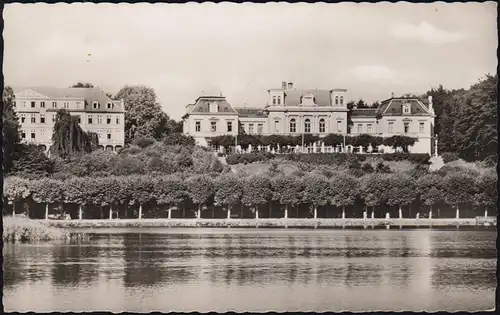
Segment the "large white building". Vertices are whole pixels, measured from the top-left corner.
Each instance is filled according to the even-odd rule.
[[[284,135],[299,135],[303,133],[315,134],[320,136],[335,133],[349,135],[370,134],[375,136],[390,137],[396,135],[402,135],[417,138],[415,144],[408,149],[413,153],[427,153],[432,154],[434,150],[434,112],[431,98],[424,100],[414,98],[392,97],[381,102],[379,108],[347,109],[347,89],[320,90],[316,89],[295,89],[293,83],[282,82],[281,88],[268,90],[268,100],[264,107],[256,108],[242,108],[232,107],[224,97],[201,96],[194,103],[186,106],[187,113],[183,116],[184,122],[184,133],[193,136],[198,144],[207,146],[210,137],[222,135],[236,135],[244,130],[245,134],[254,134],[267,135],[275,134]],[[384,152],[391,152],[391,148],[384,148]]]
[[[15,99],[14,107],[19,119],[21,127],[21,137],[23,142],[39,145],[48,151],[52,143],[52,134],[57,111],[64,108],[73,116],[78,117],[80,125],[85,132],[96,132],[99,136],[99,145],[101,149],[116,151],[124,146],[124,115],[125,111],[123,100],[118,101],[112,100],[99,88],[64,88],[42,87],[14,87]]]

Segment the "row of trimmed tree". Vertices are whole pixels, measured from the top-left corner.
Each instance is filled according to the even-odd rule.
[[[31,180],[15,177],[7,177],[5,185],[4,196],[12,205],[12,212],[21,212],[16,207],[28,208],[41,204],[45,204],[46,212],[55,205],[63,212],[70,205],[78,207],[78,217],[82,219],[84,209],[99,208],[102,214],[103,208],[108,209],[110,218],[117,212],[124,211],[126,217],[131,217],[128,212],[129,207],[138,209],[138,213],[134,213],[134,217],[143,218],[143,207],[153,207],[167,212],[170,219],[172,209],[182,209],[184,218],[186,209],[195,213],[195,217],[200,218],[202,209],[217,206],[227,213],[227,218],[231,218],[231,212],[239,206],[243,206],[250,210],[255,218],[259,218],[259,209],[266,205],[279,205],[284,217],[288,217],[289,208],[307,207],[311,217],[318,218],[318,207],[331,207],[345,218],[345,207],[360,207],[373,212],[378,208],[397,207],[402,218],[402,207],[410,207],[415,203],[428,207],[431,217],[433,205],[446,205],[455,209],[458,218],[460,207],[483,209],[493,208],[497,200],[497,176],[489,171],[475,178],[467,173],[451,173],[444,176],[436,174],[428,174],[416,180],[402,173],[386,174],[378,173],[370,174],[357,178],[345,173],[339,172],[328,178],[322,175],[311,173],[303,177],[282,175],[272,177],[266,174],[242,177],[232,173],[222,175],[215,178],[208,175],[196,175],[185,178],[172,175],[158,177],[140,176],[114,176],[102,178],[71,178],[64,181],[48,178]]]

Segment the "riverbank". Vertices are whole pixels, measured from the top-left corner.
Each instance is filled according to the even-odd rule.
[[[52,226],[41,220],[33,220],[23,217],[3,217],[3,242],[31,242],[59,240],[83,240],[88,238],[87,235],[80,233],[71,233],[63,228]]]
[[[423,227],[445,227],[468,226],[486,226],[491,226],[496,225],[496,218],[490,216],[488,221],[483,218],[441,219],[366,219],[347,218],[343,219],[298,219],[290,218],[286,219],[282,218],[272,219],[139,219],[76,220],[53,220],[41,221],[50,226],[70,228],[97,228],[101,227],[105,228],[120,227],[230,227],[274,227],[335,228],[384,227],[410,227],[414,228]]]

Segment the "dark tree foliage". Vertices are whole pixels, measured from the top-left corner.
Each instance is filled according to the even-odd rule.
[[[94,85],[89,82],[79,82],[71,86],[71,88],[94,88]]]
[[[84,132],[80,126],[76,117],[72,117],[66,110],[60,109],[57,113],[52,136],[52,145],[50,149],[53,154],[65,159],[75,152],[84,152],[88,153],[92,151],[92,143],[91,139],[86,132]]]
[[[18,150],[19,157],[14,161],[12,167],[11,172],[16,175],[24,177],[36,178],[46,176],[52,173],[54,164],[53,161],[48,158],[43,149],[35,145],[22,145]]]
[[[14,110],[15,95],[11,87],[7,86],[3,90],[2,100],[3,104],[3,109],[1,125],[3,134],[2,148],[3,150],[3,171],[6,173],[10,172],[14,161],[19,157],[19,150],[21,147],[20,129],[19,121],[15,111]]]

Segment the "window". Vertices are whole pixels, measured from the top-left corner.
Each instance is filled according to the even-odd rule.
[[[232,123],[233,122],[229,121],[227,123],[227,130],[228,132],[232,132]]]
[[[216,132],[216,128],[217,130],[216,126],[218,124],[214,121],[212,121],[211,124],[211,130],[212,132]]]
[[[276,133],[279,132],[279,122],[280,121],[276,120],[274,122],[274,130]]]
[[[357,127],[357,133],[360,134],[362,133],[362,124],[358,124]]]
[[[389,133],[393,133],[393,127],[394,123],[393,122],[389,122],[388,125],[388,131]]]
[[[272,104],[275,105],[276,105],[277,101],[277,100],[276,96],[273,96],[272,99]]]
[[[210,103],[209,106],[209,111],[212,112],[217,112],[218,110],[218,104],[216,103]]]
[[[109,124],[111,124],[111,116],[108,115],[106,119],[106,123]]]
[[[97,118],[97,124],[102,124],[102,115],[98,115]]]
[[[344,101],[344,97],[342,96],[340,96],[340,105],[343,105]]]
[[[120,124],[120,118],[118,115],[116,118],[116,124]]]
[[[80,108],[81,102],[76,102],[76,108]]]
[[[320,119],[319,124],[319,132],[321,133],[325,133],[326,130],[325,125],[325,121],[324,119]]]
[[[112,103],[108,102],[107,105],[107,109],[111,109],[112,107]]]
[[[411,106],[409,104],[405,104],[404,106],[403,104],[403,113],[406,114],[410,114],[411,112]]]
[[[371,124],[367,124],[367,133],[370,134],[372,133],[372,125]]]
[[[408,133],[409,131],[409,122],[404,122],[404,133]]]
[[[77,116],[78,120],[78,123],[81,123],[81,117],[79,116]]]
[[[342,125],[342,121],[337,121],[337,131],[338,133],[342,133],[343,130]]]
[[[36,138],[36,134],[34,130],[32,130],[31,133],[31,139],[35,139]]]
[[[258,124],[257,128],[257,132],[260,136],[262,134],[263,128],[263,124]]]
[[[88,124],[92,124],[93,123],[93,119],[92,115],[89,115],[88,118]]]
[[[97,103],[99,102],[93,102],[93,107],[94,109],[98,109],[99,104]]]
[[[36,123],[36,118],[35,114],[32,114],[30,119],[31,123]]]
[[[335,105],[338,105],[339,103],[339,97],[337,96],[335,96]]]
[[[310,119],[305,119],[304,124],[304,132],[306,133],[310,133],[311,131],[311,124]]]
[[[26,106],[26,101],[22,101],[22,107],[25,108]]]
[[[43,100],[40,104],[41,109],[42,108],[45,108],[45,103]]]
[[[25,114],[22,114],[21,117],[21,123],[25,123],[25,118],[26,120]]]
[[[289,128],[290,126],[289,130],[290,128],[290,133],[295,133],[296,131],[296,121],[295,119],[291,119],[290,121],[290,125]]]
[[[424,132],[424,124],[422,121],[419,125],[419,132],[422,133]]]
[[[52,122],[54,123],[55,122],[56,114],[52,114]]]
[[[281,96],[278,96],[277,99],[277,104],[280,105],[281,103]]]
[[[57,102],[52,102],[52,108],[57,108]]]
[[[201,128],[201,123],[200,121],[196,121],[195,124],[195,130],[196,132],[200,132]]]
[[[111,133],[109,133],[108,132],[107,137],[108,140],[111,139]]]
[[[41,124],[45,123],[45,116],[46,115],[42,114],[40,116],[40,123],[43,123]]]
[[[21,138],[24,139],[26,138],[26,133],[24,132],[21,133]]]
[[[254,132],[254,124],[249,124],[248,127],[248,132],[249,134],[253,134]]]
[[[64,102],[63,106],[65,107],[63,108],[67,108],[65,109],[69,108],[69,102]]]
[[[35,108],[36,104],[35,100],[34,102],[33,100],[31,103],[31,108]]]

